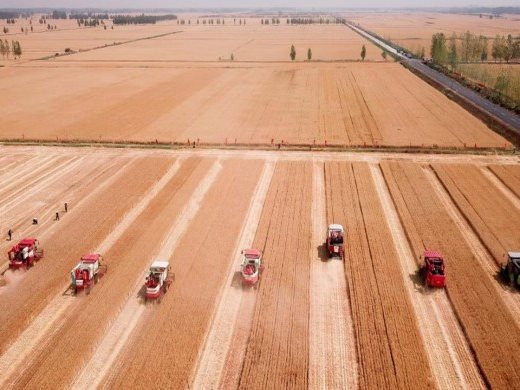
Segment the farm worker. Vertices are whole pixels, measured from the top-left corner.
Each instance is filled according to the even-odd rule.
[[[64,204],[64,208],[65,212],[68,212],[68,204],[66,201]]]
[[[59,216],[59,212],[56,212],[55,217],[55,221],[59,221],[60,217]]]
[[[12,239],[12,231],[10,228],[8,231],[8,236],[10,242]]]
[[[38,223],[38,219],[37,218],[33,218],[32,220],[32,224],[35,225],[39,224]]]

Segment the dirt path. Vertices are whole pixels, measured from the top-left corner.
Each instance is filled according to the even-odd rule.
[[[74,297],[58,294],[30,324],[4,354],[0,358],[0,371],[2,375],[0,378],[0,385],[2,385],[22,362],[27,363],[29,354],[33,354],[40,349],[44,337],[48,338],[53,336],[60,330],[60,325],[54,326],[57,322],[67,310],[75,301]],[[123,233],[134,221],[156,195],[161,188],[166,184],[171,177],[178,169],[178,162],[175,162],[162,179],[153,186],[150,189],[141,199],[137,205],[129,212],[123,218],[119,223],[99,245],[94,252],[100,253],[104,253],[120,238]],[[67,290],[68,284],[63,286],[63,290]]]
[[[222,372],[229,369],[223,367],[230,361],[226,357],[234,357],[243,356],[247,345],[247,339],[237,337],[237,328],[243,327],[252,321],[236,320],[240,317],[239,311],[251,313],[254,311],[243,307],[244,303],[254,308],[256,292],[240,289],[235,284],[236,272],[239,268],[242,260],[241,250],[252,246],[259,222],[262,210],[274,170],[275,162],[269,161],[264,166],[262,174],[256,188],[235,249],[236,254],[229,270],[227,279],[223,289],[219,304],[216,310],[210,331],[200,357],[193,383],[193,387],[202,389],[217,388],[221,382]],[[244,295],[249,295],[251,299],[243,299]],[[237,342],[241,344],[242,349],[236,347]],[[228,353],[232,350],[234,351],[233,356]]]
[[[414,280],[418,269],[417,264],[403,228],[380,169],[378,165],[370,165],[371,171],[390,230],[394,239],[394,245],[398,253],[406,289],[412,302],[432,371],[435,373],[434,378],[438,389],[468,389],[485,388],[477,366],[467,341],[444,290],[426,292],[419,281]]]
[[[313,169],[313,188],[312,219],[313,223],[311,252],[310,297],[309,360],[309,388],[316,389],[340,388],[345,389],[356,389],[358,384],[358,372],[355,339],[345,277],[343,260],[334,258],[329,260],[323,243],[327,224],[335,221],[326,221],[326,198],[324,184],[324,166],[322,162],[314,162]]]
[[[461,232],[463,237],[473,254],[487,274],[489,281],[493,287],[506,303],[506,307],[511,313],[517,325],[520,326],[520,295],[505,288],[496,280],[497,266],[492,254],[488,251],[453,201],[449,194],[438,179],[434,172],[430,168],[426,168],[425,173],[436,192],[444,207]]]
[[[137,326],[146,308],[138,298],[147,269],[143,269],[133,284],[132,293],[105,336],[101,341],[94,354],[76,377],[72,384],[74,388],[85,389],[98,386],[104,379],[110,369],[114,367],[114,363],[125,346],[132,333]],[[168,259],[178,244],[182,236],[186,231],[191,221],[199,210],[203,200],[222,168],[220,161],[216,161],[192,194],[189,201],[177,217],[154,258]]]

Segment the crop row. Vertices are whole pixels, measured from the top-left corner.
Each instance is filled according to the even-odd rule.
[[[500,295],[491,283],[495,282],[486,273],[475,257],[457,226],[436,194],[423,169],[418,165],[401,162],[385,162],[381,164],[384,176],[414,252],[417,258],[426,249],[441,251],[445,256],[448,272],[447,293],[472,348],[484,379],[488,385],[498,388],[506,388],[520,381],[520,375],[517,370],[520,360],[517,350],[520,342],[520,331]]]

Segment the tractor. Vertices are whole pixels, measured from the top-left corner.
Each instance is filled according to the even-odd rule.
[[[520,251],[511,251],[507,253],[507,263],[501,267],[501,273],[504,280],[508,282],[513,286],[520,288]]]
[[[8,253],[9,263],[9,269],[27,269],[34,265],[34,262],[40,260],[44,254],[43,249],[39,249],[39,241],[34,238],[25,238],[11,248]]]
[[[263,269],[262,260],[262,254],[260,250],[254,249],[246,249],[241,252],[243,256],[243,259],[241,265],[241,271],[242,281],[244,285],[253,286],[258,282],[260,274]]]
[[[327,231],[326,244],[327,249],[329,258],[336,256],[343,257],[344,251],[344,230],[342,225],[336,224],[330,224]]]
[[[146,289],[145,295],[146,299],[154,299],[159,298],[162,294],[166,293],[169,287],[172,283],[173,279],[169,277],[170,269],[169,262],[165,261],[154,261],[151,265],[149,269],[149,273],[146,279],[145,285]]]
[[[107,272],[107,266],[101,264],[102,258],[101,254],[91,253],[93,254],[88,254],[81,257],[80,261],[72,270],[70,274],[71,275],[72,287],[76,295],[81,290],[89,290],[93,284],[97,283],[99,278]]]
[[[425,284],[429,287],[445,287],[446,283],[446,277],[445,266],[443,257],[441,253],[436,251],[430,251],[426,250],[423,255],[424,263],[421,268],[421,272],[425,281]]]

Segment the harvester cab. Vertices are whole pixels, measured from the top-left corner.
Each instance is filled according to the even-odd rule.
[[[89,289],[92,285],[97,283],[100,276],[105,273],[107,269],[106,265],[102,265],[101,263],[103,259],[101,255],[93,253],[85,255],[81,258],[79,263],[72,269],[71,274],[72,287],[77,295],[79,290]]]
[[[152,299],[159,298],[162,293],[166,293],[169,287],[173,281],[169,276],[170,268],[168,261],[154,261],[150,266],[148,275],[146,278],[145,286],[146,288],[146,299]]]
[[[423,255],[424,263],[422,267],[422,271],[424,274],[425,282],[428,287],[445,287],[446,283],[446,276],[444,260],[442,254],[436,251],[425,251]]]
[[[248,285],[253,285],[257,283],[259,279],[260,274],[263,269],[262,260],[262,254],[260,250],[254,249],[246,249],[242,251],[243,257],[241,265],[241,270],[242,280],[243,284]]]
[[[331,258],[335,256],[343,257],[344,251],[344,239],[345,233],[342,225],[338,224],[330,224],[327,231],[326,244],[329,257]]]
[[[520,289],[520,251],[511,251],[507,253],[507,263],[502,266],[502,274],[505,280],[506,280],[512,285]]]
[[[43,257],[43,250],[39,248],[39,241],[34,238],[25,238],[12,247],[8,252],[9,266],[12,269],[29,268],[37,261]]]

